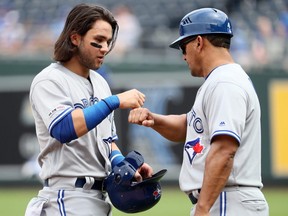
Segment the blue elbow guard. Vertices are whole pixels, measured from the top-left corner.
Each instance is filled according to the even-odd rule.
[[[66,143],[77,138],[78,138],[75,131],[74,127],[71,113],[70,113],[66,116],[58,123],[52,128],[51,133],[52,137],[53,137],[62,143]]]

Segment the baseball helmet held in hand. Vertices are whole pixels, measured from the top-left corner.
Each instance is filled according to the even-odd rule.
[[[128,213],[135,213],[145,211],[151,208],[158,203],[161,197],[161,186],[159,180],[164,176],[167,171],[166,169],[160,171],[155,174],[151,177],[147,178],[140,182],[136,182],[134,178],[133,178],[136,171],[144,162],[144,160],[141,154],[135,151],[131,151],[133,152],[128,153],[124,160],[115,166],[109,176],[105,179],[104,186],[114,207],[123,212]]]
[[[179,49],[179,44],[186,38],[192,36],[200,35],[215,34],[225,34],[231,37],[233,36],[232,26],[230,21],[228,17],[225,13],[220,10],[213,8],[202,8],[193,11],[185,15],[182,19],[179,26],[179,33],[180,37],[170,44],[170,48]]]

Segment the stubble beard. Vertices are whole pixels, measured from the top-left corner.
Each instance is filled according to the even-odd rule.
[[[96,65],[95,60],[95,59],[91,57],[91,54],[90,54],[86,51],[85,50],[83,47],[82,42],[78,48],[78,56],[80,64],[85,67],[89,69],[95,70],[99,68],[102,65]]]

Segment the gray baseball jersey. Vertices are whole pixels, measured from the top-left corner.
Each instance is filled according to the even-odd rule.
[[[110,89],[106,81],[98,74],[94,71],[90,70],[90,81],[70,71],[58,63],[52,63],[35,77],[32,83],[30,91],[30,98],[34,119],[35,117],[36,131],[40,146],[40,152],[38,160],[42,168],[40,176],[43,180],[55,176],[70,176],[74,177],[81,176],[88,176],[101,178],[106,176],[111,166],[108,157],[111,150],[111,141],[117,139],[113,112],[96,127],[83,136],[68,143],[63,144],[50,136],[50,129],[56,124],[66,115],[76,108],[84,108],[98,102],[98,101],[111,95]]]
[[[232,170],[228,180],[227,185],[237,185],[262,187],[261,176],[261,149],[260,108],[259,101],[252,83],[248,76],[239,64],[226,64],[218,67],[212,71],[198,91],[194,104],[191,110],[187,115],[187,131],[186,140],[183,152],[183,162],[180,174],[180,186],[183,191],[188,192],[196,189],[200,189],[202,185],[205,166],[205,160],[210,148],[211,140],[215,135],[224,134],[234,137],[239,143],[239,147],[235,156]]]

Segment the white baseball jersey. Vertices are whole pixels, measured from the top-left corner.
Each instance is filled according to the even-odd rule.
[[[262,187],[261,176],[261,140],[260,107],[258,98],[250,78],[238,64],[227,64],[217,67],[212,71],[198,91],[194,104],[191,110],[187,115],[187,132],[185,144],[183,151],[183,162],[180,174],[180,188],[186,192],[201,188],[202,184],[206,157],[209,151],[212,138],[217,135],[228,135],[234,137],[239,143],[239,147],[236,153],[232,170],[228,180],[227,185],[236,185]]]
[[[50,131],[53,125],[57,124],[60,120],[76,108],[83,108],[90,106],[111,95],[110,89],[107,83],[99,74],[94,71],[90,70],[90,81],[70,71],[58,63],[52,63],[35,77],[32,83],[30,91],[30,100],[35,121],[36,131],[40,147],[40,153],[38,159],[39,163],[42,168],[40,176],[43,180],[55,176],[65,176],[69,177],[88,176],[97,177],[101,178],[106,176],[111,166],[108,157],[111,150],[111,141],[117,139],[116,131],[113,112],[96,127],[83,136],[68,143],[62,144],[54,138],[50,137]]]

